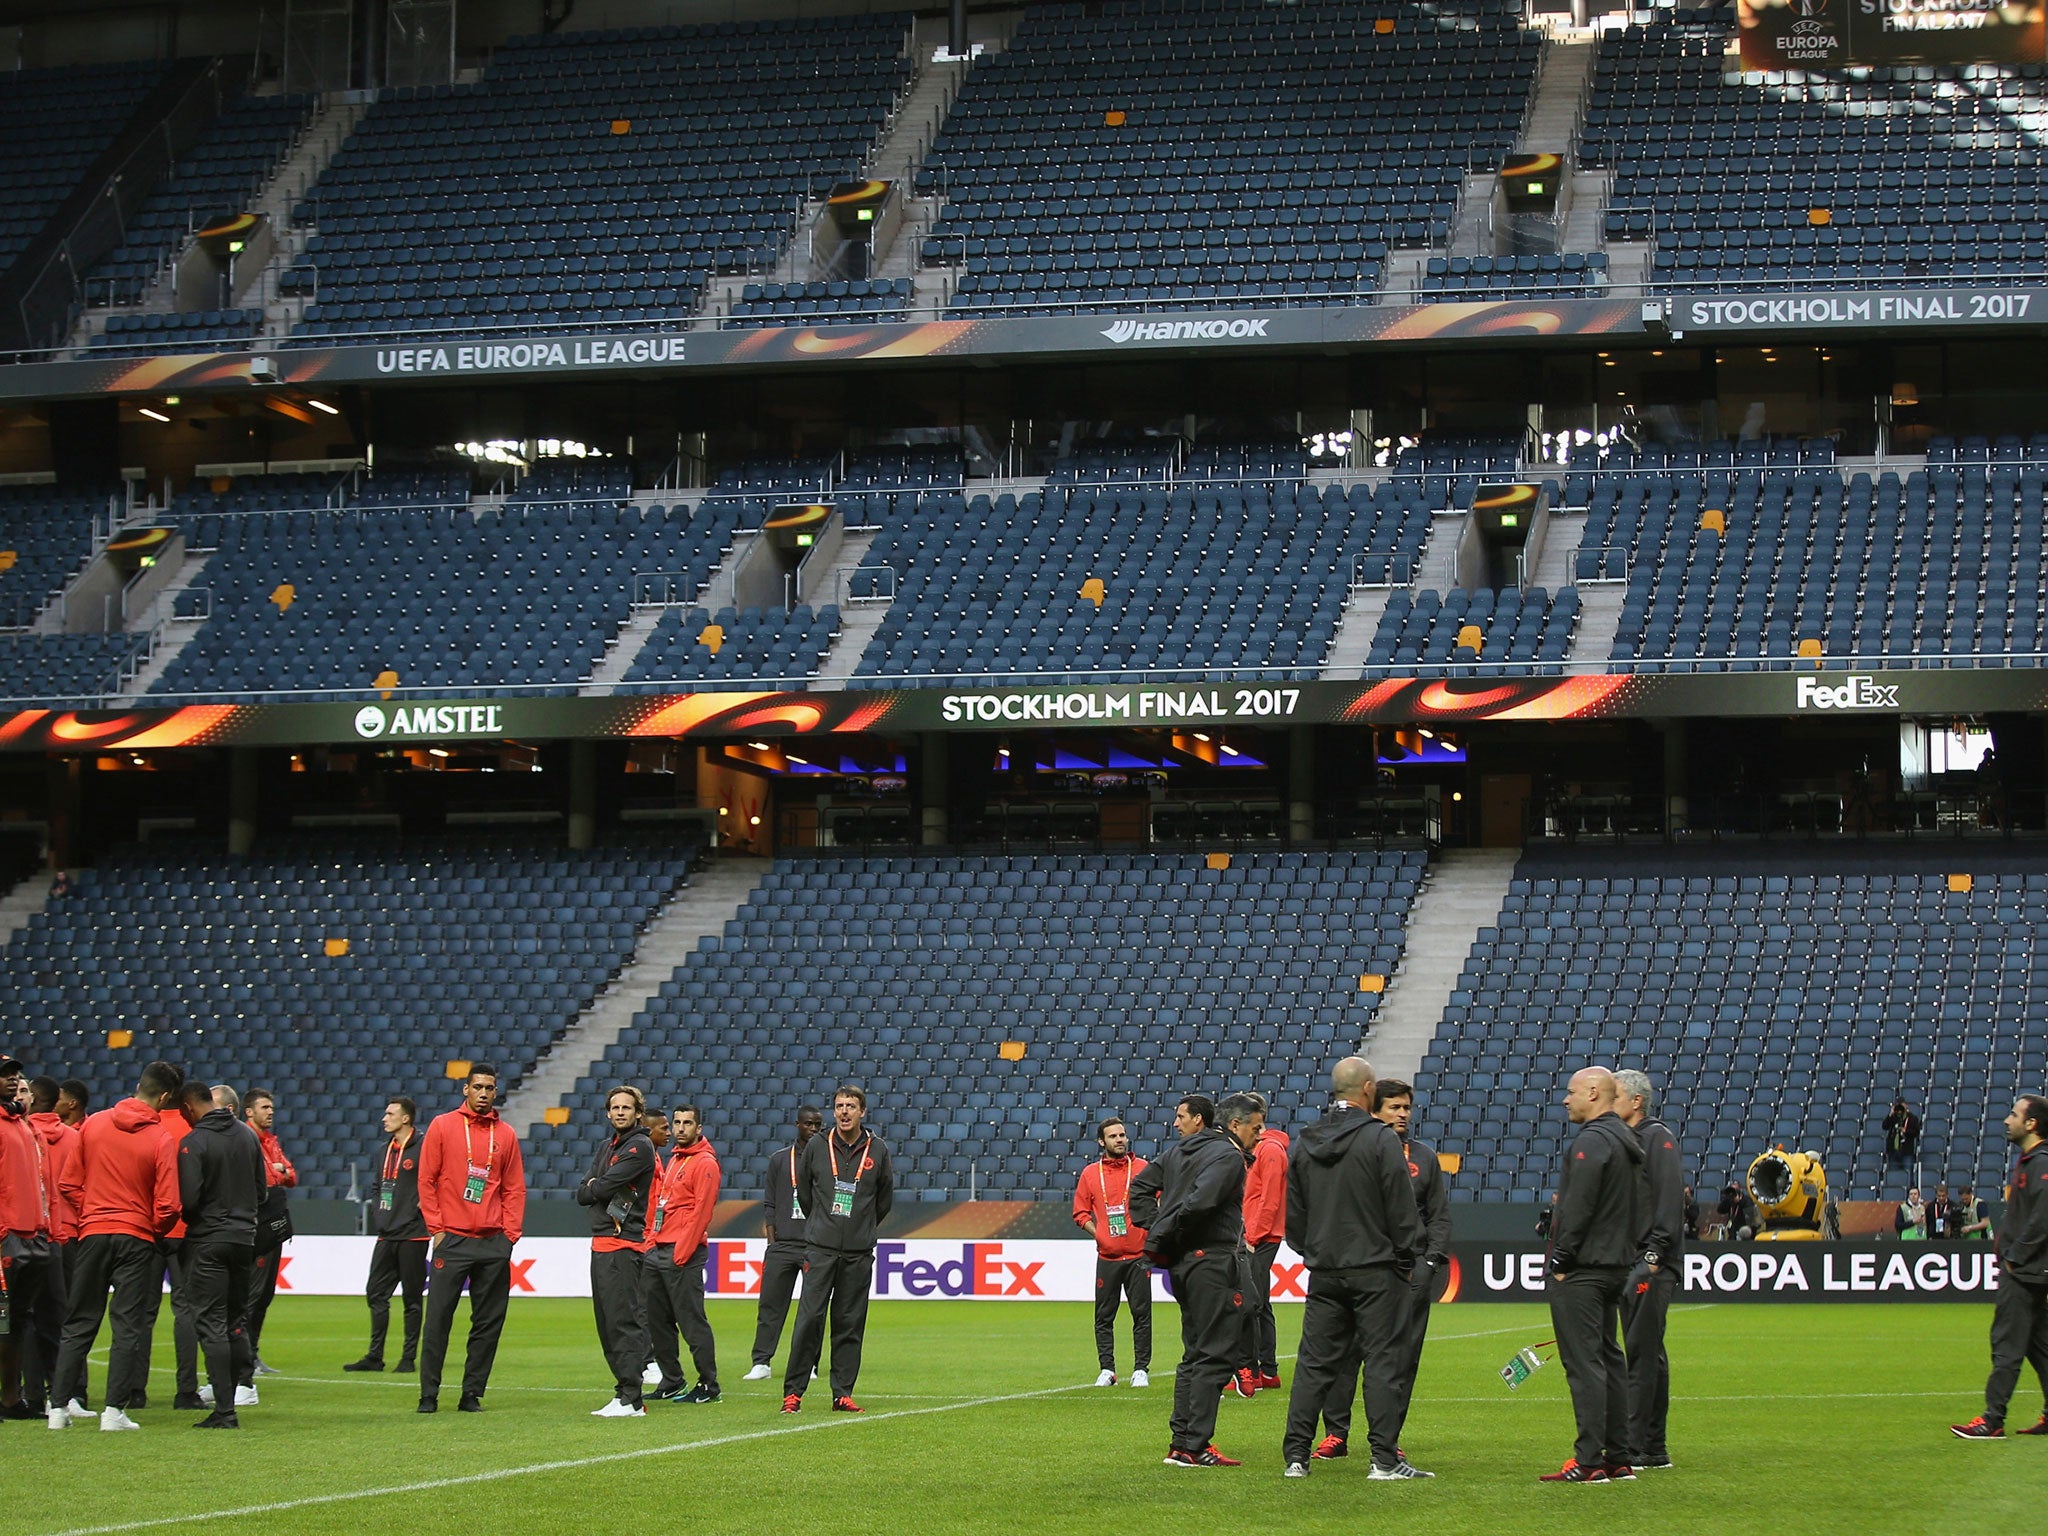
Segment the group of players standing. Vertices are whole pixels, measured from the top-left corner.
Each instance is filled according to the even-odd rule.
[[[1429,1478],[1400,1448],[1439,1275],[1448,1259],[1452,1223],[1437,1155],[1409,1134],[1413,1089],[1351,1056],[1332,1068],[1332,1107],[1293,1140],[1266,1126],[1267,1102],[1256,1093],[1183,1097],[1174,1113],[1178,1142],[1150,1164],[1132,1154],[1122,1119],[1105,1119],[1097,1133],[1103,1155],[1079,1175],[1073,1218],[1097,1243],[1097,1386],[1115,1385],[1114,1321],[1121,1301],[1131,1310],[1137,1387],[1149,1384],[1151,1270],[1165,1267],[1181,1312],[1182,1340],[1166,1464],[1190,1469],[1239,1466],[1213,1444],[1221,1397],[1279,1387],[1270,1297],[1273,1260],[1283,1236],[1309,1271],[1301,1339],[1282,1446],[1286,1477],[1307,1477],[1312,1462],[1347,1456],[1352,1407],[1363,1391],[1374,1480]],[[1670,1380],[1663,1336],[1683,1238],[1684,1175],[1676,1137],[1650,1114],[1652,1086],[1644,1075],[1592,1069],[1573,1078],[1565,1107],[1580,1131],[1568,1153],[1550,1229],[1551,1310],[1579,1429],[1573,1457],[1544,1481],[1593,1482],[1634,1477],[1634,1467],[1670,1467],[1666,1436]]]

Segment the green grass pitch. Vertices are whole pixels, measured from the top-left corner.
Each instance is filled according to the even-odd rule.
[[[1431,1483],[1368,1483],[1365,1455],[1319,1466],[1305,1483],[1280,1477],[1285,1391],[1223,1401],[1217,1443],[1245,1466],[1197,1473],[1162,1466],[1178,1329],[1175,1308],[1161,1305],[1153,1387],[1095,1390],[1089,1309],[1077,1304],[878,1302],[872,1312],[858,1418],[830,1413],[822,1381],[795,1418],[778,1415],[780,1377],[745,1383],[752,1303],[712,1302],[726,1398],[710,1407],[651,1405],[645,1422],[591,1419],[609,1393],[586,1302],[515,1300],[483,1416],[455,1414],[452,1379],[435,1418],[414,1415],[415,1378],[343,1375],[337,1367],[361,1352],[364,1310],[359,1300],[282,1298],[271,1312],[264,1352],[282,1375],[265,1378],[240,1435],[187,1433],[197,1415],[171,1411],[169,1309],[160,1321],[143,1433],[108,1435],[83,1422],[59,1434],[25,1421],[0,1433],[14,1477],[0,1532],[239,1531],[345,1536],[430,1527],[535,1536],[651,1526],[722,1532],[1000,1533],[1254,1528],[1279,1532],[1580,1533],[1599,1526],[1664,1531],[1959,1533],[2037,1530],[2048,1487],[2048,1439],[1973,1445],[1950,1438],[1945,1425],[1979,1411],[1989,1306],[1684,1306],[1672,1315],[1674,1469],[1608,1488],[1537,1485],[1569,1451],[1571,1431],[1563,1374],[1554,1364],[1511,1394],[1496,1373],[1513,1348],[1548,1337],[1545,1313],[1530,1306],[1461,1305],[1437,1310],[1404,1445]],[[2014,1405],[2014,1424],[2031,1423],[2036,1388],[2029,1374]],[[1281,1307],[1282,1351],[1291,1351],[1300,1309]]]

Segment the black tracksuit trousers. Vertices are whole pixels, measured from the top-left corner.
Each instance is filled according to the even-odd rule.
[[[1096,1289],[1094,1323],[1099,1368],[1115,1371],[1114,1325],[1120,1301],[1127,1301],[1131,1315],[1135,1370],[1149,1371],[1152,1351],[1151,1269],[1144,1258],[1104,1259],[1098,1255],[1096,1266]]]
[[[1398,1326],[1394,1366],[1402,1422],[1408,1413],[1429,1323],[1434,1270],[1418,1270],[1418,1278],[1408,1283],[1407,1309]],[[1323,1409],[1325,1432],[1348,1442],[1354,1402],[1359,1398],[1359,1381],[1363,1360],[1357,1340],[1341,1365]]]
[[[200,1345],[188,1293],[190,1257],[185,1239],[173,1239],[166,1243],[166,1276],[172,1313],[176,1393],[182,1397],[196,1396],[198,1390]],[[229,1401],[223,1408],[231,1407],[232,1393]]]
[[[642,1280],[647,1256],[634,1249],[624,1248],[609,1252],[592,1251],[591,1260],[592,1293],[596,1330],[608,1364],[614,1374],[617,1400],[639,1406],[643,1395],[642,1371],[650,1351],[646,1301]]]
[[[253,1358],[260,1353],[260,1341],[267,1313],[276,1293],[282,1249],[258,1247],[255,1251],[248,1316],[246,1326]],[[247,1383],[253,1382],[253,1373]]]
[[[251,1367],[253,1355],[245,1324],[255,1259],[253,1244],[186,1242],[183,1246],[183,1282],[187,1312],[206,1360],[207,1376],[214,1393],[216,1414],[235,1413],[235,1390]]]
[[[1576,1421],[1574,1457],[1582,1467],[1595,1468],[1623,1461],[1629,1452],[1629,1372],[1620,1337],[1622,1295],[1627,1273],[1624,1268],[1587,1266],[1550,1282],[1549,1303],[1559,1358],[1566,1372]]]
[[[1622,1310],[1624,1347],[1629,1379],[1629,1425],[1625,1455],[1631,1464],[1668,1457],[1669,1363],[1664,1340],[1668,1313],[1678,1287],[1678,1275],[1666,1266],[1625,1288]]]
[[[33,1302],[26,1308],[27,1334],[17,1336],[21,1341],[22,1398],[31,1408],[50,1403],[68,1301],[69,1244],[52,1244],[49,1258],[40,1263]]]
[[[70,1302],[58,1364],[56,1394],[64,1403],[83,1396],[88,1356],[103,1320],[111,1313],[112,1338],[104,1405],[123,1409],[145,1387],[149,1370],[152,1336],[162,1297],[163,1255],[155,1243],[123,1234],[95,1234],[79,1241]]]
[[[486,1390],[506,1316],[511,1284],[511,1243],[502,1235],[468,1236],[450,1235],[443,1238],[433,1259],[420,1356],[420,1396],[423,1401],[437,1400],[457,1306],[466,1280],[471,1297],[471,1315],[461,1395],[480,1398]],[[636,1387],[640,1364],[634,1366]]]
[[[1174,1294],[1180,1306],[1183,1356],[1176,1374],[1170,1448],[1199,1453],[1212,1442],[1222,1393],[1236,1367],[1242,1339],[1242,1270],[1239,1252],[1196,1249],[1171,1267]]]
[[[382,1362],[388,1333],[391,1295],[395,1288],[403,1291],[401,1367],[415,1363],[423,1318],[428,1241],[379,1238],[375,1244],[366,1286],[366,1298],[370,1315],[370,1343],[366,1358]]]
[[[1408,1403],[1401,1386],[1401,1359],[1411,1288],[1390,1265],[1359,1269],[1311,1271],[1283,1443],[1283,1461],[1307,1463],[1314,1442],[1317,1418],[1326,1413],[1335,1389],[1354,1368],[1362,1371],[1369,1438],[1375,1465],[1393,1466]],[[1330,1433],[1349,1435],[1350,1389],[1345,1387],[1343,1428],[1331,1421]]]
[[[751,1356],[752,1365],[769,1365],[778,1344],[798,1278],[803,1272],[807,1249],[801,1244],[771,1241],[765,1247],[757,1314],[757,1325]]]
[[[657,1244],[646,1256],[643,1278],[653,1357],[661,1371],[663,1390],[672,1390],[684,1383],[677,1337],[688,1347],[699,1385],[720,1391],[713,1335],[706,1316],[704,1270],[708,1255],[708,1243],[703,1244],[679,1266],[673,1259],[674,1244]]]
[[[831,1338],[829,1381],[833,1398],[851,1396],[859,1373],[874,1264],[873,1252],[845,1252],[812,1246],[808,1250],[801,1296],[784,1379],[784,1395],[802,1395],[819,1360],[824,1341],[829,1310]]]
[[[2048,1414],[2048,1287],[2028,1283],[2002,1273],[1990,1333],[1993,1368],[1987,1381],[1985,1418],[1990,1424],[2003,1426],[2012,1395],[2018,1386],[2023,1362],[2032,1364],[2044,1394],[2044,1414]]]
[[[1239,1366],[1263,1375],[1277,1375],[1277,1334],[1270,1296],[1272,1268],[1280,1243],[1264,1243],[1243,1254],[1240,1261],[1244,1270],[1242,1326]]]

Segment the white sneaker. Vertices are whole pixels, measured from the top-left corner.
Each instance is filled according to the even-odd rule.
[[[1375,1463],[1368,1474],[1368,1480],[1408,1480],[1433,1478],[1435,1474],[1415,1467],[1405,1460],[1401,1460],[1389,1467],[1383,1467]]]
[[[1306,1479],[1310,1474],[1309,1467],[1303,1462],[1289,1462],[1284,1469],[1283,1476],[1290,1479]]]
[[[260,1399],[258,1389],[251,1385],[249,1386],[238,1386],[235,1393],[234,1404],[236,1408],[247,1407],[259,1405]]]
[[[771,1374],[771,1367],[767,1364],[754,1365],[744,1376],[743,1380],[750,1381],[767,1380]]]
[[[215,1397],[213,1387],[209,1384],[199,1386],[198,1393],[201,1403],[210,1408],[215,1406]]]
[[[1129,1384],[1134,1388],[1149,1388],[1149,1373],[1143,1369],[1134,1371]]]
[[[1115,1386],[1117,1378],[1113,1370],[1104,1369],[1099,1372],[1094,1384],[1097,1388]]]
[[[142,1427],[121,1409],[109,1406],[100,1415],[100,1429],[107,1432],[138,1430]]]
[[[97,1412],[86,1407],[78,1399],[73,1399],[65,1406],[64,1411],[68,1420],[73,1423],[84,1422],[97,1418]]]
[[[71,1420],[66,1408],[62,1406],[57,1406],[48,1409],[46,1419],[48,1428],[55,1430],[67,1429]]]
[[[662,1381],[660,1365],[651,1363],[643,1369],[642,1382],[644,1387],[658,1387]]]
[[[609,1418],[646,1418],[644,1407],[627,1403],[615,1397],[603,1407],[593,1411],[591,1416]]]

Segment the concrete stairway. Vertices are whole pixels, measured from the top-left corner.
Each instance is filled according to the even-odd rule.
[[[547,1109],[559,1106],[649,1002],[696,949],[699,938],[721,933],[772,866],[767,859],[723,858],[698,874],[664,906],[644,931],[631,961],[523,1080],[501,1108],[506,1120],[529,1136]]]
[[[1349,593],[1321,673],[1324,680],[1355,680],[1361,677],[1380,623],[1386,612],[1394,589],[1382,586],[1352,589]]]
[[[24,928],[35,913],[44,910],[55,879],[54,871],[40,871],[27,878],[0,898],[0,949],[10,943],[13,936]]]
[[[1562,588],[1575,584],[1575,556],[1587,525],[1587,515],[1583,513],[1562,513],[1554,511],[1549,516],[1548,529],[1535,569],[1529,575],[1526,585],[1540,586],[1553,595]]]
[[[1625,581],[1578,585],[1581,606],[1573,641],[1567,656],[1567,670],[1583,672],[1606,671],[1618,627],[1622,607],[1630,587]]]
[[[121,701],[125,706],[137,703],[164,675],[171,664],[205,624],[204,618],[165,618],[157,625],[154,646],[148,659],[136,673]],[[174,613],[178,595],[196,585],[210,558],[210,551],[187,556],[178,574],[143,614],[130,621],[127,628],[138,630],[156,623],[156,615]]]
[[[1515,850],[1443,850],[1432,862],[1409,916],[1403,955],[1366,1042],[1366,1052],[1381,1076],[1413,1081],[1440,1024],[1442,1014],[1464,968],[1479,929],[1495,922],[1507,894],[1519,853]]]
[[[1498,184],[1497,176],[1490,173],[1468,173],[1462,178],[1446,254],[1454,258],[1496,254],[1492,218],[1492,200]]]
[[[584,696],[611,696],[625,680],[667,608],[651,605],[632,609],[626,622],[614,637],[588,679],[577,690]]]
[[[1596,41],[1552,39],[1544,44],[1539,77],[1514,146],[1518,152],[1564,153],[1574,141],[1582,107],[1598,51]]]
[[[277,286],[284,272],[298,260],[313,229],[294,229],[291,216],[294,205],[304,199],[367,110],[366,103],[344,99],[343,93],[324,94],[315,115],[290,156],[277,169],[256,200],[254,211],[265,217],[278,243],[250,298],[262,302],[265,314],[265,334],[274,337],[287,336],[313,298],[301,294],[281,299]]]
[[[1416,590],[1434,590],[1447,593],[1455,584],[1457,550],[1469,511],[1437,511],[1432,518],[1429,535],[1416,569],[1413,585]]]
[[[840,555],[826,584],[809,600],[814,608],[837,602],[840,626],[814,680],[814,686],[826,688],[848,687],[867,647],[893,604],[893,599],[844,600],[840,597],[845,577],[863,564],[876,535],[870,533],[849,535],[841,546]]]

